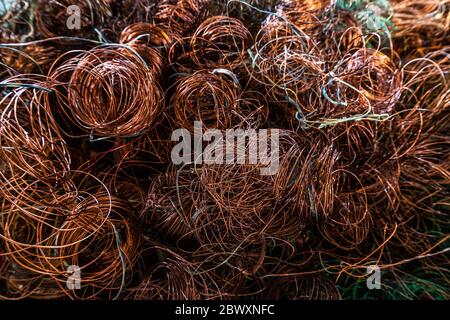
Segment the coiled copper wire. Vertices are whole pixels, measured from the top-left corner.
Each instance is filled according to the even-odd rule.
[[[37,45],[29,45],[20,50],[13,48],[4,47],[0,48],[0,61],[5,64],[9,68],[11,68],[19,74],[31,74],[35,72],[42,74],[46,74],[51,65],[60,53],[57,49],[53,47],[36,44]]]
[[[251,73],[258,81],[266,86],[270,91],[277,95],[290,96],[295,100],[297,95],[311,89],[321,81],[325,74],[325,67],[324,63],[320,58],[320,50],[314,40],[305,33],[298,30],[293,29],[288,23],[272,18],[261,29],[256,37],[251,59],[252,66]],[[306,106],[311,109],[314,106]]]
[[[353,7],[329,0],[237,1],[173,0],[101,1],[44,1],[7,13],[8,21],[0,20],[0,186],[0,298],[75,299],[338,299],[352,280],[356,286],[367,277],[367,266],[378,265],[393,287],[409,288],[404,276],[415,277],[414,269],[426,270],[428,279],[449,287],[444,266],[449,265],[447,219],[450,173],[448,126],[449,116],[448,1],[421,1],[391,0],[392,17],[379,7],[382,25],[367,26]],[[171,165],[172,131],[183,128],[193,131],[194,121],[202,121],[203,128],[225,133],[227,129],[280,129],[278,172],[271,176],[261,175],[262,163],[194,163],[177,166]],[[68,30],[66,9],[71,3],[81,7],[82,30]],[[81,267],[81,291],[67,288],[70,264]],[[29,22],[35,9],[35,25]],[[438,294],[449,297],[441,288]],[[252,149],[249,141],[243,148]]]
[[[82,274],[82,286],[86,288],[81,297],[85,298],[94,297],[104,291],[108,292],[110,298],[117,297],[125,287],[132,277],[131,271],[139,258],[141,236],[128,204],[120,199],[112,197],[105,193],[99,193],[79,202],[70,216],[63,224],[61,230],[54,239],[54,245],[59,247],[58,254],[67,264],[80,266]],[[75,291],[73,295],[79,295]]]
[[[229,128],[233,125],[233,120],[240,113],[238,100],[239,94],[239,90],[238,85],[231,79],[221,75],[208,71],[198,71],[192,75],[181,78],[177,81],[173,102],[176,122],[184,128],[193,130],[194,121],[201,121],[206,128]]]
[[[252,37],[250,33],[246,28],[239,20],[222,16],[216,16],[207,19],[200,25],[190,39],[190,46],[192,50],[190,57],[199,69],[224,68],[231,70],[242,64],[246,57],[246,50],[248,46],[252,41]]]
[[[340,104],[344,104],[343,109],[353,109],[355,113],[362,113],[366,110],[370,110],[375,113],[386,113],[390,114],[394,112],[395,105],[398,100],[401,93],[402,85],[402,79],[401,74],[398,69],[389,57],[378,51],[367,49],[360,49],[347,58],[341,60],[344,65],[335,67],[338,80],[336,86],[330,86],[329,89],[339,91]],[[359,111],[357,106],[354,110],[350,104],[353,100],[355,104],[364,108]],[[339,100],[335,102],[339,105]]]
[[[174,31],[180,35],[184,35],[189,32],[204,20],[208,12],[208,0],[163,0],[158,3],[157,11],[155,14],[155,20],[158,25],[164,26],[164,29]]]
[[[63,113],[75,122],[79,127],[93,135],[97,135],[101,137],[123,137],[139,135],[146,131],[154,123],[159,112],[162,101],[161,90],[151,67],[131,48],[113,46],[98,48],[82,53],[78,56],[69,60],[59,67],[51,71],[50,77],[56,81],[62,81],[68,74],[71,78],[66,82],[60,82],[64,86],[57,94]],[[67,89],[67,100],[63,95]]]
[[[393,13],[392,22],[396,27],[393,33],[394,42],[396,45],[396,51],[405,56],[411,55],[417,57],[438,49],[443,45],[449,45],[448,41],[448,37],[450,22],[448,18],[449,10],[449,4],[447,0],[441,1],[434,0],[430,1],[421,1],[397,0],[392,2]]]
[[[94,30],[104,24],[107,19],[112,16],[111,2],[108,0],[81,1],[67,0],[57,1],[53,0],[47,1],[40,0],[37,4],[35,11],[34,10],[37,31],[45,38],[55,38],[59,36],[75,36],[83,38],[98,38]],[[68,8],[73,5],[79,7],[80,29],[69,29],[67,25],[69,15]],[[63,39],[56,40],[63,44],[67,42]]]
[[[173,40],[173,36],[170,32],[170,30],[165,30],[156,24],[146,23],[138,23],[132,24],[126,27],[121,33],[120,43],[125,44],[133,42],[137,42],[148,43],[149,45],[156,46],[167,47]]]

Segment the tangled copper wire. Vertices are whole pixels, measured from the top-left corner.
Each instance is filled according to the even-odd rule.
[[[237,66],[242,64],[245,56],[247,47],[251,40],[251,34],[239,20],[226,17],[216,16],[207,19],[200,25],[192,36],[190,41],[190,45],[192,49],[191,58],[198,68],[208,69],[211,68],[225,68],[232,70]]]
[[[339,82],[334,89],[338,92],[340,101],[333,101],[332,104],[341,105],[351,108],[345,101],[352,101],[359,106],[365,107],[361,112],[365,109],[369,109],[377,113],[386,113],[390,114],[394,112],[394,107],[400,96],[402,81],[401,75],[392,60],[381,52],[368,49],[360,49],[351,55],[348,59],[344,58],[342,62],[345,67],[337,66],[335,70],[337,74],[338,80],[331,79],[329,83],[335,81]],[[352,98],[352,96],[360,96],[357,98]]]
[[[174,96],[173,105],[177,124],[184,128],[193,128],[193,121],[200,121],[208,128],[228,128],[233,122],[233,118],[236,118],[240,111],[238,98],[239,94],[239,86],[231,79],[216,73],[204,70],[206,71],[199,71],[193,74],[180,79],[176,85],[176,92]]]
[[[155,24],[141,22],[129,25],[121,33],[120,42],[124,44],[128,44],[137,41],[144,43],[147,42],[149,45],[167,47],[173,40],[168,32],[159,26]]]
[[[253,299],[345,299],[378,296],[364,287],[368,267],[377,265],[383,273],[382,298],[448,299],[450,290],[449,231],[450,168],[449,1],[371,0],[161,0],[21,1],[0,17],[0,299]],[[174,164],[174,147],[181,144],[172,135],[179,128],[190,138],[185,154],[191,161]],[[80,11],[80,28],[69,28],[70,7]],[[272,163],[264,162],[262,150],[275,155]],[[233,150],[224,147],[233,132]],[[244,152],[244,158],[229,158],[230,153]],[[272,165],[277,165],[274,173],[261,174]]]
[[[202,21],[204,20],[208,12],[208,0],[161,0],[158,4],[154,18],[159,25],[164,26],[165,29],[173,31],[181,35],[183,35],[189,32],[194,28]]]
[[[35,13],[36,27],[38,32],[45,38],[53,38],[65,35],[85,36],[94,35],[92,32],[95,28],[102,25],[108,17],[112,15],[111,8],[108,0],[83,1],[79,2],[70,0],[56,1],[52,0],[48,1],[39,0],[36,6]],[[80,28],[71,28],[71,30],[66,27],[66,23],[69,12],[71,14],[75,12],[68,9],[72,6],[76,6],[78,8],[80,15]]]
[[[102,137],[109,137],[118,136],[123,137],[139,135],[151,127],[157,116],[162,102],[161,90],[158,85],[157,74],[133,48],[119,47],[104,47],[81,53],[50,72],[50,77],[56,81],[62,80],[67,74],[71,76],[67,83],[67,92],[58,92],[58,98],[61,102],[63,112],[84,130]],[[155,61],[155,68],[160,68],[159,61]],[[67,94],[67,101],[62,101],[66,99],[65,94]]]
[[[57,58],[59,53],[58,50],[50,46],[36,45],[25,46],[22,51],[11,48],[0,48],[0,58],[3,64],[8,66],[13,73],[22,74],[31,74],[37,71],[39,73],[46,73],[55,59]]]
[[[312,88],[320,82],[325,73],[324,66],[324,62],[320,60],[320,51],[316,44],[305,34],[292,29],[290,25],[286,22],[273,18],[273,20],[265,24],[258,33],[252,54],[252,70],[256,78],[270,90],[281,95],[294,95],[299,94]]]
[[[420,55],[430,52],[440,48],[442,44],[448,46],[448,39],[450,24],[448,17],[449,11],[449,4],[447,0],[443,1],[425,1],[413,2],[406,0],[397,0],[392,2],[394,13],[392,20],[398,30],[394,35],[396,45],[396,51],[403,55],[415,55],[416,51]]]

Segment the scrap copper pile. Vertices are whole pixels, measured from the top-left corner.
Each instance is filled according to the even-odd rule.
[[[19,1],[1,12],[0,27],[0,299],[374,299],[450,299],[449,229],[450,173],[450,0],[94,0],[51,0]],[[262,163],[237,162],[213,163],[194,161],[178,164],[173,162],[174,132],[180,128],[193,135],[199,122],[201,130],[224,134],[230,130],[279,131],[276,173],[261,175]],[[368,270],[375,267],[382,273],[378,290],[367,289]]]

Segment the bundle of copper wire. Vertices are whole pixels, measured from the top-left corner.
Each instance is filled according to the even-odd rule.
[[[158,3],[157,9],[154,18],[159,25],[163,26],[168,30],[172,30],[180,35],[184,35],[188,33],[207,17],[208,11],[208,0],[163,0]]]
[[[99,135],[103,137],[127,137],[141,134],[149,128],[154,123],[160,108],[162,97],[157,78],[161,66],[154,66],[157,72],[147,64],[139,54],[131,48],[110,46],[93,49],[68,60],[54,70],[50,71],[49,78],[60,84],[67,75],[69,79],[57,96],[61,104],[61,111],[71,118],[78,126],[94,135]]]
[[[408,0],[156,0],[19,1],[0,16],[0,299],[299,299],[420,298],[450,299],[449,223],[450,177],[450,84],[449,1],[430,0],[415,2]],[[365,290],[368,267],[380,267],[384,279],[379,294]],[[192,159],[179,164],[174,157],[178,128],[189,138],[183,156]]]
[[[95,36],[94,30],[105,22],[108,17],[112,15],[110,4],[108,0],[83,1],[80,3],[70,0],[65,0],[61,1],[38,1],[35,11],[35,16],[37,32],[39,32],[44,38],[53,38],[64,35],[71,35],[71,33],[76,36]],[[66,25],[68,11],[70,13],[76,13],[78,9],[80,14],[82,11],[84,15],[80,15],[80,28],[68,29]]]

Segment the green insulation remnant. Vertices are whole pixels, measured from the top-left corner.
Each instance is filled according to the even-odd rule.
[[[419,269],[414,269],[406,273],[400,274],[396,278],[389,276],[390,270],[383,270],[381,278],[381,289],[370,290],[367,288],[366,279],[359,279],[347,278],[338,288],[344,300],[405,300],[426,299],[445,300],[449,299],[449,292],[450,288],[446,284],[444,277],[450,275],[449,270],[445,270],[442,274],[437,272],[431,271],[427,272]]]
[[[428,259],[418,260],[391,268],[381,269],[381,289],[369,290],[367,286],[367,278],[358,278],[347,276],[340,279],[337,285],[343,299],[350,300],[374,300],[378,299],[389,300],[408,300],[425,299],[446,300],[450,300],[450,284],[448,280],[450,277],[450,270],[447,265],[445,257],[436,256]],[[430,240],[438,241],[450,233],[450,226],[445,218],[432,217],[423,219],[423,223],[419,226],[417,232],[428,235]],[[435,252],[448,248],[450,244],[449,239],[433,250]],[[339,265],[339,261],[333,260],[331,261],[326,261],[325,265]],[[443,203],[446,199],[434,198],[431,203]],[[398,260],[403,259],[398,256]]]
[[[341,10],[353,11],[357,10],[361,8],[364,1],[365,0],[336,0],[335,4],[336,8],[340,9]]]
[[[361,24],[367,33],[378,32],[383,39],[390,39],[391,35],[390,30],[393,26],[390,20],[392,14],[392,10],[388,0],[336,0],[335,7],[339,10],[353,12],[356,18]]]

